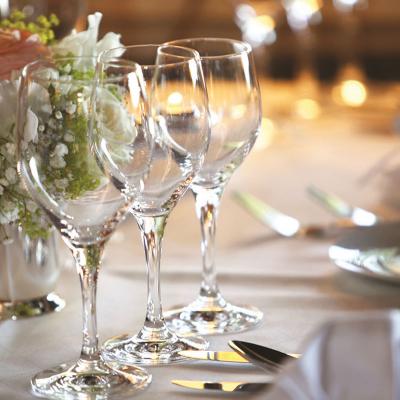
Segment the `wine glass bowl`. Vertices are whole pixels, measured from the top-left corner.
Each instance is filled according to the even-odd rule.
[[[197,215],[200,221],[202,236],[203,278],[199,296],[195,301],[187,306],[180,306],[165,313],[169,326],[177,332],[185,335],[196,334],[209,334],[235,332],[250,328],[259,323],[262,318],[262,312],[251,306],[236,306],[226,301],[219,291],[216,279],[215,256],[214,244],[219,203],[224,189],[233,173],[241,164],[251,149],[258,135],[261,121],[261,108],[259,87],[256,76],[251,47],[246,43],[229,39],[198,38],[177,40],[169,43],[194,49],[200,54],[208,94],[210,119],[210,141],[203,166],[191,184],[191,189],[195,197]]]
[[[96,151],[101,153],[98,157],[104,168],[112,175],[117,187],[126,195],[133,199],[131,211],[137,222],[142,235],[148,271],[148,300],[146,316],[143,328],[135,335],[125,335],[110,339],[105,342],[102,353],[106,360],[129,365],[138,364],[161,364],[186,360],[178,353],[183,350],[205,349],[209,343],[200,337],[181,338],[166,327],[161,306],[159,272],[162,240],[167,218],[169,214],[186,191],[202,165],[209,138],[209,120],[207,95],[198,54],[194,50],[173,46],[147,45],[138,45],[115,49],[102,53],[99,59],[99,68],[101,72],[117,65],[122,67],[133,60],[141,63],[142,78],[139,84],[144,88],[146,112],[146,119],[139,125],[150,133],[154,140],[146,174],[141,177],[140,190],[123,174],[118,160],[109,153],[111,157],[102,155],[103,146],[96,146]],[[102,88],[102,73],[99,73],[99,87]],[[107,137],[103,136],[100,141],[107,142]]]
[[[41,397],[62,399],[66,398],[84,400],[104,399],[111,395],[122,397],[144,388],[149,384],[151,377],[146,371],[138,367],[122,367],[117,369],[104,363],[99,354],[96,313],[96,292],[98,272],[105,243],[129,210],[131,204],[115,187],[107,175],[100,169],[92,152],[89,132],[90,103],[96,59],[91,57],[72,57],[38,61],[24,67],[19,95],[17,128],[18,168],[22,181],[32,198],[57,229],[74,256],[82,290],[83,316],[83,342],[80,356],[77,362],[62,365],[39,373],[31,379],[32,393]],[[132,64],[130,72],[136,74],[139,67]]]

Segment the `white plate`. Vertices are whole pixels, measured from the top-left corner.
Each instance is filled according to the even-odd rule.
[[[349,230],[340,237],[336,243],[329,248],[329,257],[337,266],[344,270],[374,278],[400,284],[400,223],[396,222],[367,227],[360,227]]]

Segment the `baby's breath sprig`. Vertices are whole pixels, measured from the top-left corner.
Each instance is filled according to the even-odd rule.
[[[38,35],[40,41],[44,44],[51,44],[54,42],[55,38],[53,27],[58,26],[60,22],[56,15],[52,14],[48,17],[42,15],[38,17],[35,22],[26,22],[26,16],[24,12],[19,10],[13,10],[8,18],[0,21],[0,29],[11,30],[16,30],[26,31]]]

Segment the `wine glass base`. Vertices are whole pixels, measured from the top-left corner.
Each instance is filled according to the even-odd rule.
[[[187,361],[187,358],[179,354],[180,351],[189,350],[204,350],[208,348],[209,342],[203,338],[194,336],[182,338],[174,334],[168,340],[148,341],[142,339],[137,336],[122,335],[110,339],[105,342],[102,349],[102,356],[108,362],[114,362],[126,365],[142,364],[147,365],[153,365],[174,363]]]
[[[209,301],[203,300],[201,297],[194,302],[186,307],[182,306],[177,307],[164,313],[164,318],[169,329],[184,337],[189,337],[197,334],[204,335],[223,334],[243,331],[253,328],[261,322],[263,314],[260,310],[253,306],[236,306],[226,302],[222,304],[214,304]]]
[[[0,320],[9,319],[17,320],[23,318],[28,318],[42,315],[53,312],[57,312],[63,309],[65,305],[65,301],[53,292],[42,297],[27,300],[9,301],[0,301]]]
[[[101,362],[97,363],[91,368],[83,367],[78,363],[69,365],[63,364],[54,368],[40,372],[32,378],[31,383],[32,392],[36,396],[51,399],[92,400],[103,400],[113,398],[118,399],[132,396],[136,392],[145,388],[151,381],[151,375],[143,369],[138,367],[119,367],[108,366]]]

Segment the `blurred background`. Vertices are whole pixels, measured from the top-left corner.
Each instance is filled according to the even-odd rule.
[[[5,17],[14,6],[22,9],[32,18],[41,14],[57,13],[62,22],[56,33],[60,39],[74,28],[81,30],[85,28],[87,14],[98,10],[103,13],[100,36],[109,31],[120,33],[124,44],[159,43],[178,38],[208,36],[242,39],[250,43],[254,50],[262,94],[264,115],[260,137],[256,143],[256,150],[263,152],[273,144],[285,142],[284,153],[288,158],[287,148],[301,144],[320,142],[320,148],[327,142],[319,137],[324,133],[332,139],[344,136],[340,146],[351,140],[355,149],[359,148],[359,139],[380,135],[393,137],[395,146],[400,128],[399,108],[400,90],[400,0],[126,0],[122,1],[100,0],[0,0],[0,16]],[[361,186],[370,182],[376,167],[391,177],[389,186],[400,184],[400,160],[393,156],[398,153],[395,148],[392,153],[379,155],[360,179]],[[328,168],[326,160],[319,159],[318,169]],[[343,180],[338,191],[346,192],[346,185]],[[400,200],[392,202],[400,211]],[[348,181],[348,190],[355,182]],[[321,174],[320,179],[323,184],[326,178]]]
[[[321,80],[334,80],[344,62],[360,63],[369,79],[384,80],[398,79],[400,75],[400,42],[398,38],[400,31],[400,4],[398,0],[217,0],[126,0],[118,3],[108,0],[89,0],[87,6],[89,11],[100,10],[104,15],[102,26],[103,32],[112,31],[120,32],[125,43],[142,43],[151,42],[158,43],[177,38],[207,36],[242,38],[257,48],[258,62],[263,68],[267,68],[270,75],[277,78],[294,78],[307,61]]]
[[[101,29],[102,33],[113,31],[121,33],[124,43],[158,43],[177,38],[207,36],[242,38],[252,44],[257,50],[261,72],[266,72],[275,78],[294,78],[307,62],[320,80],[333,80],[340,73],[343,62],[356,63],[363,68],[366,78],[376,80],[392,80],[400,77],[400,5],[399,0],[167,0],[127,0],[121,1],[97,0],[0,0],[0,15],[4,18],[12,7],[25,8],[28,14],[37,15],[53,12],[60,16],[64,24],[58,31],[58,36],[64,36],[76,24],[78,29],[84,27],[86,13],[98,10],[104,14]]]

